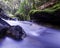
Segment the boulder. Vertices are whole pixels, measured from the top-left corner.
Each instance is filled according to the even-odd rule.
[[[21,27],[17,25],[18,26],[11,26],[7,32],[7,36],[16,40],[20,40],[26,37],[26,34],[22,28],[23,27]]]
[[[36,22],[41,22],[50,23],[52,20],[53,15],[47,12],[41,11],[43,12],[37,11],[35,13],[31,14],[30,15],[31,20],[34,20]]]
[[[41,22],[50,24],[55,25],[59,25],[60,27],[60,2],[59,2],[55,4],[51,7],[47,8],[43,10],[31,10],[29,14],[31,19],[32,20],[37,23],[37,22],[40,23],[41,23]]]
[[[5,37],[7,32],[5,32],[9,29],[8,28],[0,23],[0,39]]]
[[[0,38],[4,38],[6,36],[7,32],[6,32],[10,26],[9,24],[0,18]]]
[[[46,23],[54,25],[56,25],[60,26],[60,9],[56,9],[55,11],[51,11],[50,9],[50,11],[44,10],[40,11],[42,10],[33,10],[29,13],[30,17],[30,19],[37,23]]]
[[[6,36],[16,40],[22,40],[26,35],[25,31],[21,28],[23,27],[18,26],[20,25],[12,26],[10,25],[6,22],[0,18],[0,38],[2,38]]]
[[[8,19],[13,20],[13,19],[8,17],[0,7],[0,38],[2,38],[6,36],[7,36],[16,40],[18,40],[23,39],[26,35],[26,34],[22,28],[23,27],[17,26],[11,26],[10,24],[3,20],[3,19],[7,20]]]
[[[7,22],[0,18],[0,23],[5,26],[10,26]]]

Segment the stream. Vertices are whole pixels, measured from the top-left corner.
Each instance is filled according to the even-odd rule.
[[[7,22],[12,26],[14,25],[14,26],[18,25],[22,27],[26,33],[27,35],[28,36],[21,41],[16,41],[12,39],[7,37],[1,41],[0,42],[0,48],[60,48],[60,30],[55,29],[44,26],[40,25],[27,21],[16,21],[8,20],[4,20]]]

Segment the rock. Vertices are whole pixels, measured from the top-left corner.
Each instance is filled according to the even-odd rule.
[[[1,24],[0,25],[0,39],[5,37],[7,32],[5,32],[9,29],[7,27]]]
[[[6,36],[10,37],[11,38],[16,40],[20,40],[24,38],[26,35],[26,34],[22,28],[23,27],[17,26],[19,25],[15,26],[12,26],[0,18],[0,38],[2,38]]]
[[[59,16],[60,12],[60,9],[55,10],[57,11],[52,12],[40,11],[36,11],[35,13],[33,10],[30,14],[30,16],[31,20],[32,20],[37,23],[46,23],[54,25],[60,26],[60,22],[59,24],[60,20],[60,14]]]
[[[23,27],[21,27],[17,25],[18,26],[11,26],[7,32],[7,36],[16,40],[20,40],[24,38],[26,35],[26,34],[22,28]]]
[[[47,23],[49,24],[56,25],[60,26],[60,2],[57,2],[57,3],[50,7],[42,10],[31,10],[29,14],[30,14],[30,17],[31,19],[36,21],[36,24],[38,22],[39,23],[43,22],[44,24]]]
[[[10,26],[9,24],[0,18],[0,38],[4,38],[6,36],[7,32],[6,32]]]
[[[9,24],[0,18],[0,23],[5,26],[11,26]]]
[[[47,12],[43,12],[42,10],[42,12],[38,11],[36,12],[31,15],[30,16],[31,20],[34,20],[35,22],[39,22],[42,23],[40,22],[49,23],[53,20],[52,19],[53,15]]]

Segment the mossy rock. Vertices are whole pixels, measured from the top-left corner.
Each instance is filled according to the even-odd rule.
[[[58,3],[57,3],[51,7],[47,8],[43,10],[31,10],[29,14],[32,14],[36,12],[47,12],[51,13],[55,12],[55,11],[60,9],[60,2]]]
[[[51,13],[55,12],[55,11],[60,9],[60,3],[56,3],[55,5],[49,8],[44,9],[43,11],[45,11]]]
[[[59,25],[60,19],[60,14],[59,16],[60,12],[60,3],[56,4],[53,6],[54,7],[43,9],[45,10],[31,10],[29,14],[31,19],[32,20],[33,20],[37,22],[39,22],[50,23],[54,25]]]

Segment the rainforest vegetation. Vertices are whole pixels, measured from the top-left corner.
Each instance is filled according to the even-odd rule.
[[[36,17],[40,18],[38,19],[38,22],[40,20],[41,16],[45,17],[46,16],[46,18],[49,18],[51,20],[51,17],[53,17],[53,16],[56,17],[58,15],[58,17],[57,18],[60,17],[59,13],[60,13],[60,0],[0,0],[0,8],[2,8],[6,13],[9,16],[13,18],[17,18],[18,20],[34,20],[34,19],[37,20]],[[58,12],[57,14],[56,11]],[[47,14],[48,13],[48,15]],[[49,16],[47,17],[47,16]],[[56,13],[56,14],[55,13]],[[35,15],[36,14],[36,15]],[[43,19],[44,20],[44,19]],[[51,22],[51,21],[50,22]]]

